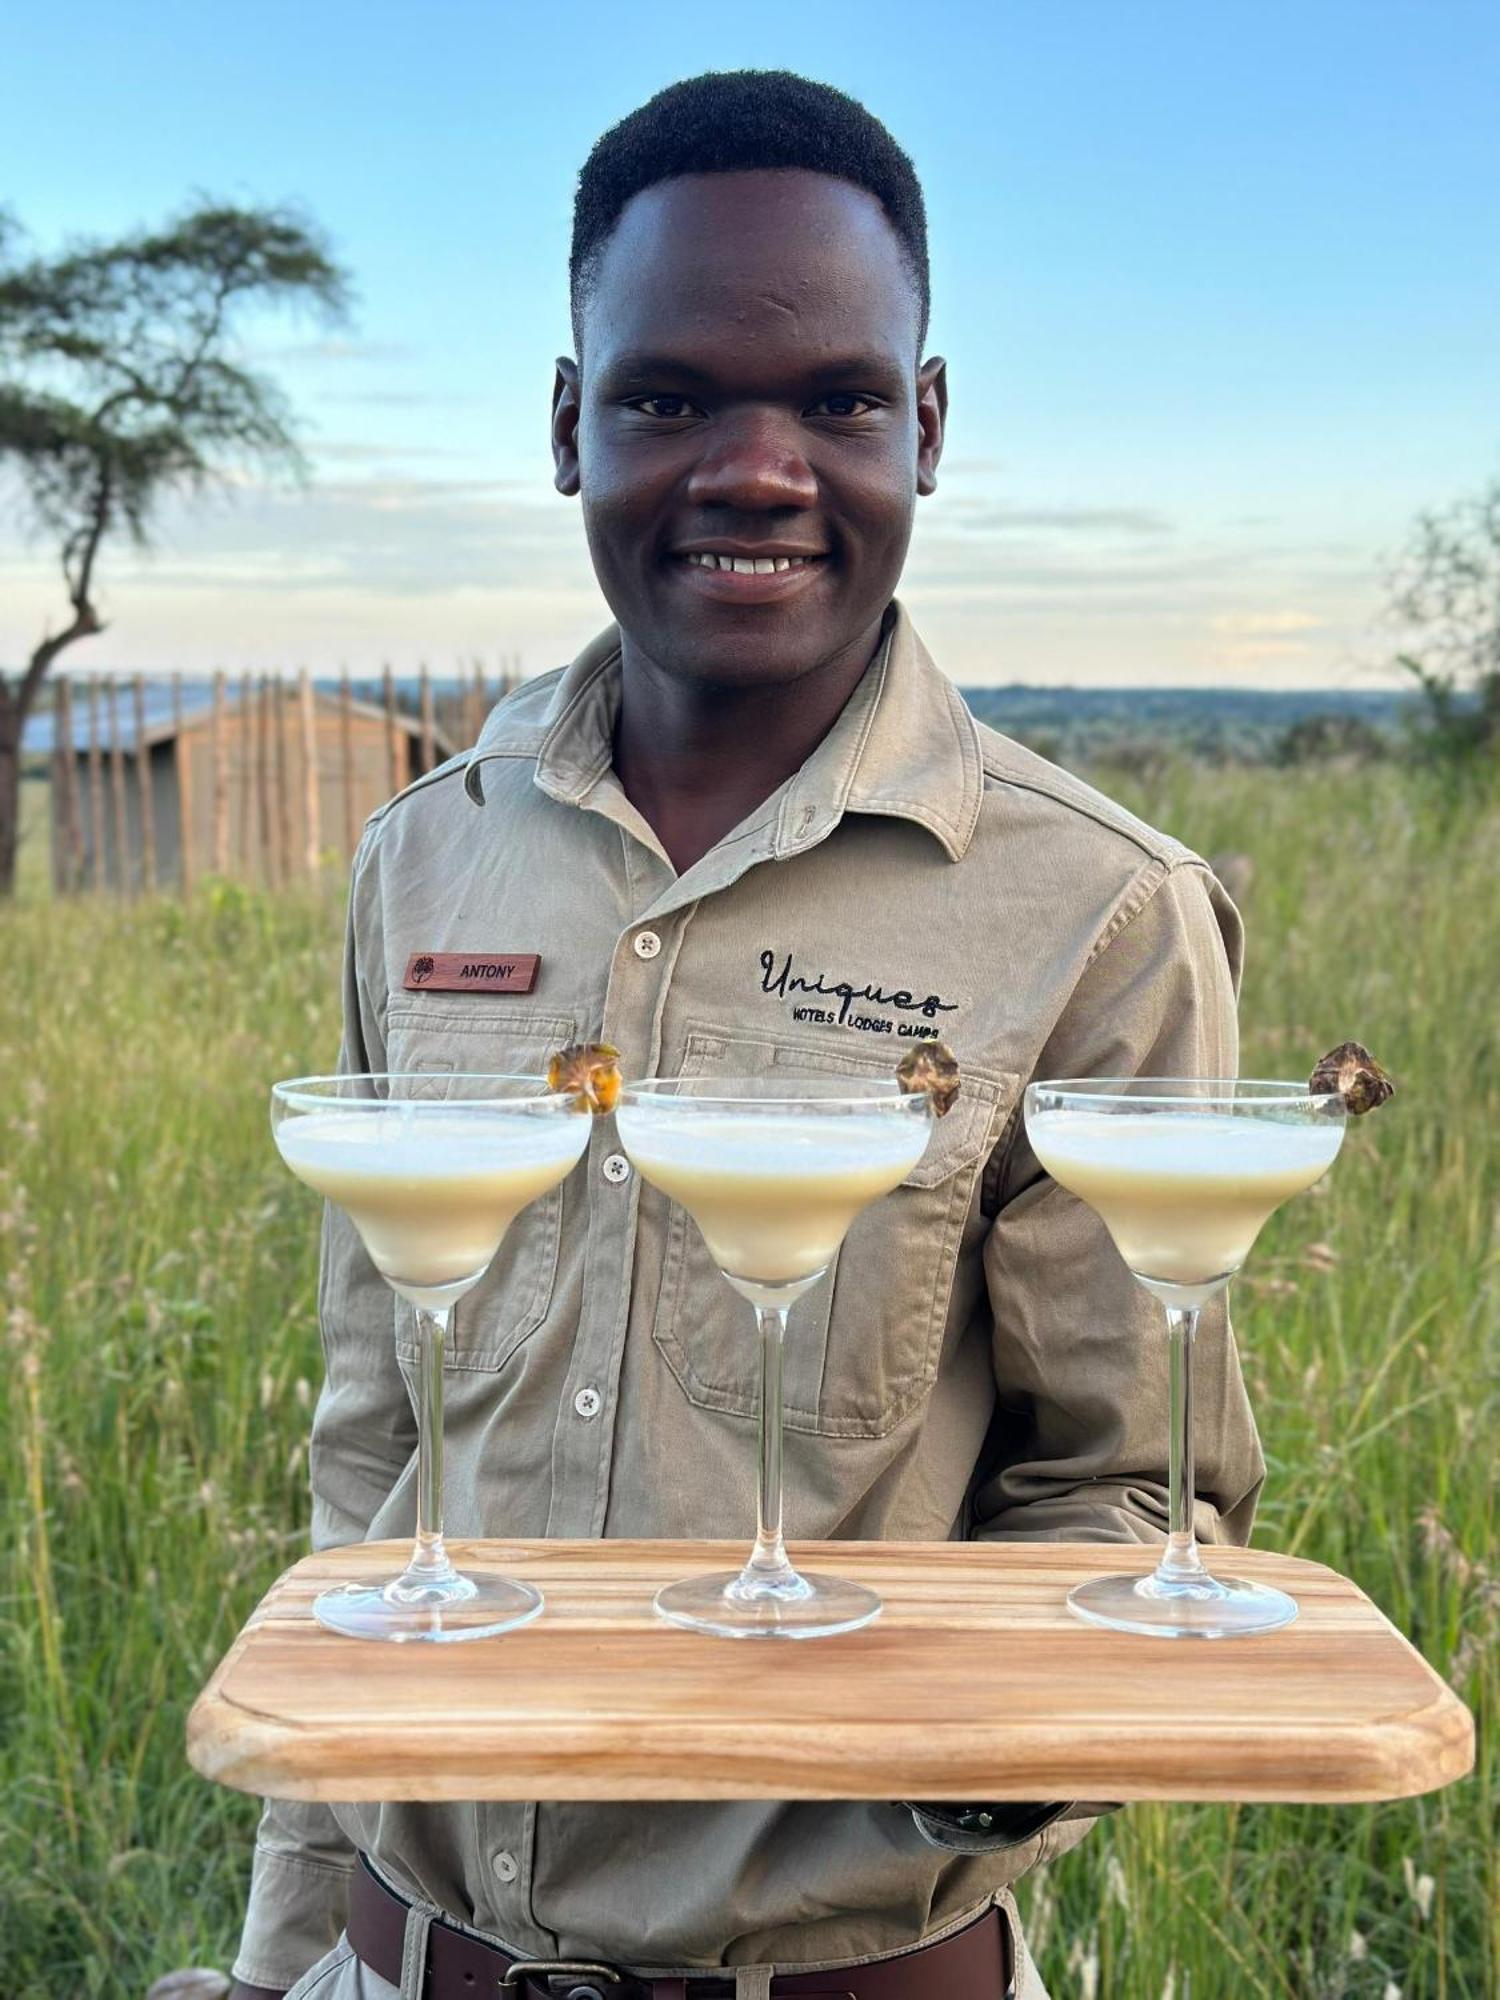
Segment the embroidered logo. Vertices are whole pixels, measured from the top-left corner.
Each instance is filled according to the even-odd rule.
[[[958,1010],[958,1003],[949,1003],[933,992],[921,997],[904,988],[886,989],[876,983],[857,985],[848,980],[832,979],[822,971],[810,976],[796,970],[793,954],[767,950],[760,952],[761,992],[791,1001],[792,1020],[848,1028],[906,1039],[937,1040],[940,1030],[933,1024],[939,1015]],[[917,1018],[897,1019],[902,1013]],[[865,1008],[889,1011],[870,1012]]]

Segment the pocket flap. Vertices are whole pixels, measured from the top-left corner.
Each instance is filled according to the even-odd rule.
[[[387,1060],[390,1071],[451,1072],[471,1071],[541,1076],[550,1054],[576,1039],[576,1023],[570,1015],[533,1012],[519,1013],[492,1011],[480,1005],[445,1005],[435,997],[415,1003],[395,1003],[390,1006],[386,1022]]]
[[[947,1115],[934,1121],[927,1149],[903,1184],[920,1188],[934,1187],[986,1155],[993,1146],[1014,1103],[1020,1075],[1007,1074],[997,1079],[962,1073],[960,1093]]]

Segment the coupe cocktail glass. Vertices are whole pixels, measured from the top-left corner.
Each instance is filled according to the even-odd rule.
[[[444,1546],[442,1514],[443,1355],[453,1305],[478,1283],[517,1212],[565,1178],[588,1144],[591,1121],[567,1096],[550,1094],[542,1078],[461,1073],[312,1076],[274,1085],[271,1123],[282,1158],[297,1176],[348,1214],[381,1276],[415,1310],[419,1329],[417,1527],[411,1558],[402,1573],[380,1584],[345,1584],[323,1592],[312,1607],[322,1624],[349,1636],[390,1640],[450,1641],[486,1636],[526,1623],[542,1610],[542,1595],[530,1585],[498,1576],[468,1577],[457,1572]]]
[[[788,1077],[647,1080],[625,1086],[615,1116],[624,1148],[641,1174],[690,1213],[725,1279],[755,1309],[760,1343],[760,1467],[756,1542],[743,1570],[674,1583],[657,1593],[656,1609],[673,1624],[724,1636],[816,1637],[856,1629],[879,1615],[880,1599],[865,1587],[823,1574],[799,1574],[787,1556],[782,1534],[782,1350],[789,1308],[824,1276],[856,1214],[904,1180],[926,1150],[933,1112],[926,1094],[904,1095],[895,1081]]]
[[[1096,1209],[1133,1276],[1166,1306],[1170,1361],[1169,1537],[1163,1557],[1150,1576],[1105,1576],[1075,1587],[1067,1600],[1076,1614],[1100,1626],[1155,1636],[1221,1637],[1273,1630],[1296,1617],[1297,1603],[1281,1590],[1209,1573],[1195,1539],[1191,1361],[1200,1310],[1238,1272],[1265,1221],[1282,1202],[1315,1184],[1331,1166],[1342,1141],[1346,1105],[1338,1094],[1313,1094],[1293,1081],[1137,1078],[1042,1082],[1029,1086],[1025,1099],[1026,1132],[1034,1154],[1051,1178]]]

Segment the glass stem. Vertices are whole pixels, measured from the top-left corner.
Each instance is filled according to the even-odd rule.
[[[419,1333],[417,1517],[413,1551],[398,1587],[405,1590],[444,1581],[456,1575],[443,1541],[443,1452],[444,1350],[451,1309],[433,1310],[418,1306],[416,1310]]]
[[[1171,1418],[1169,1481],[1170,1532],[1167,1546],[1155,1573],[1163,1581],[1180,1582],[1206,1578],[1207,1573],[1198,1550],[1194,1529],[1195,1481],[1193,1423],[1192,1360],[1200,1310],[1168,1306],[1166,1310],[1169,1337]]]
[[[782,1461],[783,1457],[782,1358],[788,1315],[787,1308],[756,1307],[761,1347],[760,1464],[756,1542],[741,1581],[748,1587],[796,1579],[785,1549],[782,1530]]]

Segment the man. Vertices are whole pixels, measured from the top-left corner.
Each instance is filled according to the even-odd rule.
[[[354,1069],[457,1067],[535,1073],[559,1043],[607,1038],[635,1073],[888,1075],[902,1052],[938,1031],[963,1063],[964,1093],[906,1184],[856,1222],[831,1283],[793,1310],[785,1389],[789,1532],[800,1536],[1159,1539],[1165,1527],[1165,1362],[1154,1305],[1130,1279],[1096,1219],[1040,1172],[1018,1114],[1030,1075],[1233,1072],[1238,920],[1199,861],[1067,775],[975,724],[894,601],[919,495],[934,490],[948,401],[943,360],[923,359],[929,291],[923,202],[910,162],[876,121],[845,96],[785,73],[740,73],[673,85],[599,141],[578,187],[572,264],[575,359],[559,361],[552,408],[557,487],[580,498],[594,567],[618,623],[568,667],[501,703],[475,746],[373,817],[353,869],[343,1062]],[[1095,1808],[888,1804],[512,1805],[267,1808],[237,1980],[337,2000],[402,1991],[441,2000],[532,1959],[531,1993],[841,1993],[981,2000],[1041,1991],[1016,1933],[1009,1884],[1081,1837]],[[481,1287],[457,1311],[446,1428],[450,1526],[466,1534],[737,1536],[754,1510],[755,1347],[694,1229],[632,1173],[606,1120],[565,1189],[522,1215]],[[403,1533],[412,1521],[411,1325],[335,1213],[325,1235],[321,1309],[327,1368],[310,1456],[318,1545]],[[1223,1314],[1205,1326],[1198,1403],[1199,1532],[1243,1539],[1263,1468]],[[536,986],[524,995],[408,987],[413,953],[539,953]],[[622,1988],[559,1962],[600,1961],[640,1982]]]

